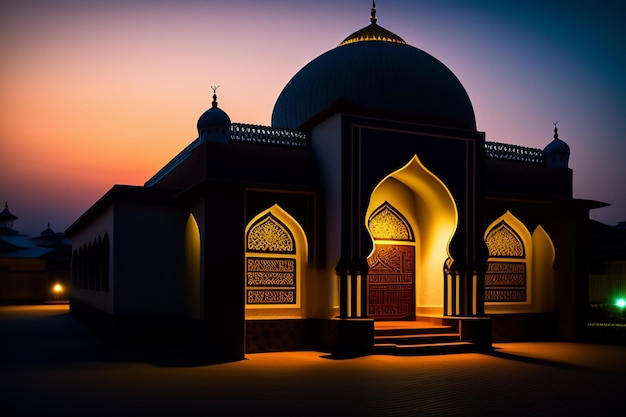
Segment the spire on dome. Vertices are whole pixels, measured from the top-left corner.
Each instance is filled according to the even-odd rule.
[[[376,7],[375,0],[373,0],[372,3],[371,13],[370,20],[371,23],[374,24],[377,22],[376,13]]]
[[[378,25],[377,26],[376,7],[375,0],[373,0],[372,5],[370,19],[371,24],[353,33],[342,41],[338,46],[342,46],[348,44],[365,41],[381,41],[404,44],[407,44],[403,39],[394,33]]]
[[[218,105],[216,91],[219,87],[219,85],[217,86],[211,86],[211,88],[213,91],[213,96],[212,107],[217,107]]]
[[[558,139],[558,131],[557,124],[558,126],[558,121],[554,122],[553,121],[554,127],[554,134],[553,138],[556,139]]]
[[[552,168],[568,168],[568,163],[570,155],[570,149],[568,145],[558,137],[558,122],[553,122],[554,126],[554,132],[553,139],[543,150],[544,161],[547,167]]]
[[[210,87],[213,91],[213,96],[212,107],[203,113],[198,120],[197,125],[198,135],[201,140],[215,142],[228,143],[229,141],[231,129],[231,121],[228,115],[223,110],[218,107],[217,96],[216,92],[219,87],[218,85]]]

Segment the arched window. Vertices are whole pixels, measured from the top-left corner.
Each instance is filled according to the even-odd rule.
[[[79,266],[79,259],[78,250],[74,249],[71,260],[71,284],[73,288],[78,288]]]
[[[297,301],[297,286],[296,243],[292,233],[286,225],[275,217],[272,213],[268,213],[254,222],[248,229],[246,236],[246,305],[294,305]]]
[[[110,278],[109,274],[110,270],[109,266],[110,260],[110,243],[108,233],[105,233],[101,246],[101,265],[102,287],[102,291],[109,292],[110,283],[109,285]]]
[[[308,262],[308,242],[303,229],[294,217],[293,217],[276,204],[266,210],[261,212],[250,220],[245,230],[245,311],[246,319],[280,318],[297,318],[306,317],[306,273]]]
[[[527,252],[523,241],[519,234],[503,219],[490,229],[485,238],[489,256],[485,278],[485,302],[527,302]]]

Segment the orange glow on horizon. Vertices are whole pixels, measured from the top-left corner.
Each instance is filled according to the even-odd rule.
[[[270,4],[262,9],[247,1],[215,3],[183,0],[175,3],[146,5],[141,2],[12,2],[4,7],[0,19],[4,35],[0,41],[0,142],[3,162],[0,166],[0,200],[22,209],[17,227],[54,220],[45,212],[29,217],[43,205],[58,213],[83,211],[115,183],[141,185],[197,136],[196,121],[211,105],[210,85],[221,85],[217,101],[233,122],[269,125],[273,106],[284,86],[307,62],[332,49],[348,35],[369,24],[369,4],[359,11],[347,3],[325,8],[308,1]],[[587,26],[583,39],[566,39],[578,33],[543,28],[543,18],[557,12],[548,4],[541,14],[528,12],[524,20],[501,4],[499,12],[482,12],[469,2],[453,13],[438,7],[417,9],[410,1],[381,8],[379,23],[411,44],[438,58],[455,73],[466,88],[473,103],[479,129],[485,131],[489,140],[543,148],[551,138],[551,122],[557,117],[562,123],[562,138],[571,145],[576,197],[607,201],[611,206],[601,210],[618,220],[625,204],[616,179],[624,177],[619,158],[626,143],[619,138],[623,93],[618,39],[602,28]],[[563,28],[579,27],[576,16],[557,11]],[[495,37],[483,28],[491,27],[503,35]],[[602,139],[601,146],[590,146],[592,137]],[[573,69],[570,77],[562,77],[562,68]],[[467,41],[467,48],[458,48],[458,41]]]

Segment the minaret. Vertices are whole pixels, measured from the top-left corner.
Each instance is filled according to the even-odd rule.
[[[570,153],[570,149],[568,145],[558,137],[558,130],[557,126],[558,122],[554,122],[554,133],[552,142],[547,145],[543,150],[544,163],[549,168],[568,168],[568,164]]]
[[[228,115],[222,110],[218,106],[216,91],[220,86],[211,86],[213,93],[212,107],[202,114],[197,123],[198,134],[201,141],[207,141],[223,143],[228,143],[230,138],[231,121]]]

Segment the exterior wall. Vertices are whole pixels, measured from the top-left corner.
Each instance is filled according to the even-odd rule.
[[[110,314],[114,314],[114,305],[115,283],[114,275],[115,257],[112,246],[115,232],[114,224],[113,207],[109,206],[101,212],[75,234],[71,236],[73,256],[76,256],[77,252],[81,247],[85,248],[99,236],[103,237],[108,234],[111,246],[109,262],[109,292],[90,290],[73,286],[71,290],[71,299],[79,300],[81,302]],[[77,271],[72,271],[74,282],[76,278]]]
[[[178,315],[183,313],[182,297],[184,284],[182,249],[186,219],[178,210],[165,206],[142,204],[127,204],[121,203],[114,206],[115,231],[112,237],[112,252],[113,272],[112,289],[115,295],[114,304],[114,313],[122,315],[153,315],[157,314]]]
[[[491,301],[486,298],[485,307],[485,314],[538,313],[555,312],[555,283],[554,262],[555,256],[554,249],[551,239],[539,224],[532,234],[511,212],[507,211],[504,215],[495,220],[485,232],[485,239],[492,229],[496,228],[503,222],[519,237],[525,253],[524,259],[506,256],[491,258],[495,263],[523,263],[525,267],[525,301]]]
[[[605,273],[601,274],[591,274],[589,280],[589,303],[596,303],[613,304],[617,298],[626,298],[626,261],[607,261],[605,264]]]
[[[484,136],[482,132],[459,130],[385,120],[345,116],[342,122],[343,187],[350,192],[343,193],[344,220],[342,221],[343,261],[353,268],[358,267],[372,250],[372,240],[365,228],[365,215],[373,190],[383,179],[400,169],[416,156],[428,172],[444,185],[455,203],[458,215],[456,229],[447,246],[451,261],[447,266],[452,283],[447,288],[455,288],[448,293],[452,298],[445,304],[449,298],[442,293],[440,298],[444,300],[444,314],[459,316],[482,314],[482,303],[481,276],[484,272],[485,254],[482,232],[484,230],[482,177],[483,173]],[[423,278],[427,280],[443,280],[444,261],[436,268],[432,268],[426,273],[434,275]],[[414,198],[427,200],[430,205],[434,196],[427,186],[423,186]],[[433,305],[433,310],[426,314],[436,314],[442,311],[441,307]],[[426,221],[417,227],[428,228],[430,224]]]
[[[192,186],[205,178],[207,166],[205,144],[202,144],[190,150],[185,149],[171,161],[172,167],[163,167],[169,170],[166,175],[160,177],[151,187],[158,188],[171,188],[182,189]],[[178,162],[177,158],[182,158]]]
[[[0,257],[0,303],[5,302],[9,303],[18,302],[33,302],[52,301],[62,299],[67,299],[70,289],[70,276],[69,269],[57,270],[49,270],[46,260],[39,258],[10,258]],[[56,294],[52,289],[57,283],[63,286],[64,291],[60,294]]]
[[[561,169],[547,168],[541,165],[531,165],[523,162],[486,159],[485,184],[486,192],[491,194],[498,193],[532,196],[542,196],[550,198],[560,197],[571,198],[573,187],[573,171],[567,168]]]
[[[581,335],[584,329],[584,314],[587,304],[588,282],[587,278],[588,268],[587,228],[588,220],[588,208],[579,205],[573,200],[553,200],[520,196],[508,197],[491,195],[487,197],[486,204],[487,220],[492,222],[508,210],[529,230],[536,230],[540,225],[552,242],[554,249],[554,297],[553,301],[544,298],[541,313],[536,309],[527,312],[533,314],[550,314],[554,317],[552,327],[535,333],[539,334],[547,334],[567,340],[574,340]],[[507,326],[524,330],[523,319],[515,327],[509,322]],[[498,331],[498,320],[494,319],[494,332]],[[549,312],[552,303],[554,307],[554,313]],[[514,335],[508,329],[509,339]],[[508,313],[524,313],[512,310]],[[500,321],[505,319],[500,317]]]
[[[207,183],[199,192],[205,196],[210,196],[204,208],[205,223],[201,226],[203,278],[204,317],[196,334],[204,339],[199,341],[210,355],[221,360],[238,360],[244,358],[245,348],[245,324],[243,267],[244,263],[244,211],[245,201],[242,187],[232,185]]]
[[[337,273],[335,269],[341,258],[342,195],[343,189],[340,179],[342,174],[341,114],[335,114],[316,126],[311,133],[311,146],[319,165],[321,181],[324,192],[325,243],[323,247],[325,263],[318,270],[316,284],[319,292],[316,298],[320,300],[320,304],[314,313],[314,317],[329,318],[338,314],[339,310],[338,285]]]

